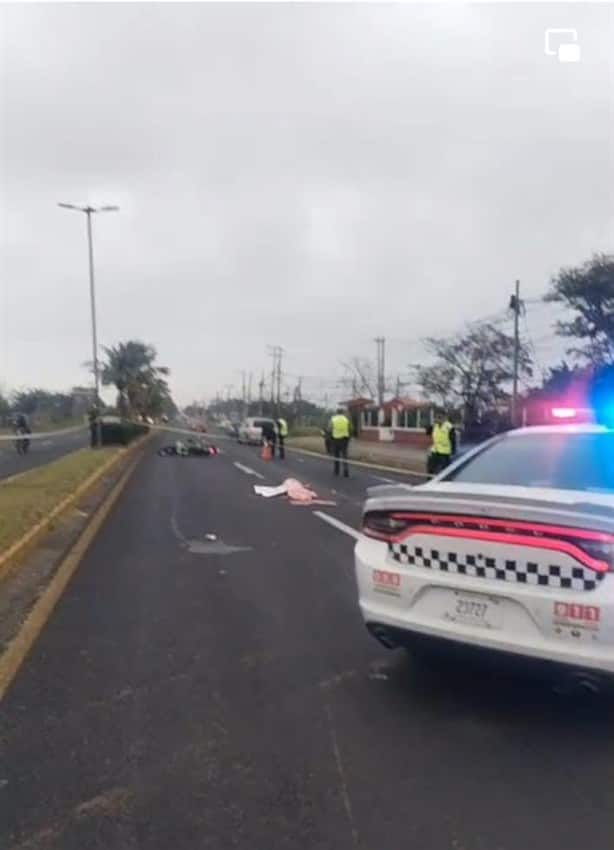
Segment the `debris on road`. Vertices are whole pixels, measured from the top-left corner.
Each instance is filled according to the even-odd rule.
[[[290,503],[296,505],[324,505],[333,506],[337,503],[331,501],[319,499],[317,493],[311,489],[308,484],[303,484],[296,479],[288,478],[281,485],[274,487],[259,485],[254,485],[254,492],[266,498],[270,498],[282,495],[286,495]]]

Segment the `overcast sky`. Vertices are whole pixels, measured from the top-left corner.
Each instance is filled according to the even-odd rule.
[[[528,299],[538,297],[557,268],[614,248],[614,6],[222,5],[1,5],[0,328],[0,382],[5,389],[37,385],[61,390],[89,379],[81,364],[91,356],[84,216],[57,208],[57,201],[119,203],[122,212],[96,218],[95,239],[100,341],[107,346],[132,337],[153,343],[172,372],[172,388],[179,403],[210,396],[226,384],[241,385],[240,370],[269,371],[266,344],[284,346],[289,385],[302,373],[308,395],[334,394],[340,360],[356,355],[375,357],[374,336],[386,335],[390,377],[420,359],[422,337],[457,330],[464,321],[504,309],[517,276]],[[545,27],[576,27],[581,47],[581,62],[564,64],[543,52]],[[548,337],[548,308],[529,305],[527,324],[541,360],[555,359],[562,346]]]

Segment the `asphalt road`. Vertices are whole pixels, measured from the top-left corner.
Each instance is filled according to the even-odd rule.
[[[4,700],[0,730],[0,846],[17,850],[356,850],[609,850],[614,844],[614,750],[612,703],[561,699],[542,683],[461,666],[425,670],[401,652],[388,652],[367,636],[358,613],[352,567],[352,538],[322,521],[311,509],[253,495],[253,483],[278,483],[287,473],[307,481],[338,505],[321,509],[353,527],[358,523],[362,494],[377,474],[355,469],[352,479],[333,481],[329,462],[292,456],[284,464],[260,462],[256,450],[224,443],[225,454],[211,459],[159,458],[153,452],[143,461],[82,564]]]
[[[14,440],[0,440],[0,480],[27,470],[44,465],[82,447],[89,445],[89,430],[85,428],[79,431],[56,436],[54,435],[40,439],[32,439],[28,453],[24,455],[18,455],[15,447]]]

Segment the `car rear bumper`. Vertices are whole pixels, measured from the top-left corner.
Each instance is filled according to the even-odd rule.
[[[410,645],[417,638],[428,638],[525,657],[577,669],[586,669],[609,674],[614,676],[614,651],[609,649],[563,645],[544,640],[538,641],[523,641],[518,638],[511,640],[509,635],[499,635],[491,632],[476,634],[445,623],[425,623],[413,620],[409,617],[396,616],[384,609],[361,601],[360,607],[365,624],[372,635],[385,645],[390,647]]]
[[[439,575],[428,569],[396,564],[387,559],[385,545],[365,538],[355,548],[355,563],[361,613],[370,631],[384,643],[395,645],[411,642],[414,636],[436,639],[571,667],[614,675],[614,610],[610,580],[593,592],[556,591],[514,586],[476,578]],[[482,600],[502,609],[501,621],[484,626],[448,618],[448,596],[455,593]],[[598,613],[599,621],[559,626],[556,611],[560,600],[568,601],[574,608],[587,606]]]
[[[562,684],[561,690],[596,690],[611,692],[614,697],[614,674],[610,671],[584,665],[563,663],[549,658],[529,656],[508,651],[463,643],[456,640],[444,639],[407,629],[401,629],[381,623],[367,621],[365,625],[370,634],[388,649],[404,648],[419,658],[426,657],[429,663],[440,662],[449,664],[451,670],[469,671],[474,663],[477,674],[487,670],[497,674],[502,672],[521,675],[542,681],[547,680],[558,686]]]

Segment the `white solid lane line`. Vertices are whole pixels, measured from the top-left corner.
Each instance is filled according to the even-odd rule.
[[[245,474],[252,475],[263,480],[265,476],[247,466],[235,461],[234,466],[244,472]]]
[[[335,518],[321,511],[314,511],[313,514],[345,534],[352,537],[357,540],[362,539],[362,534],[357,530]]]

